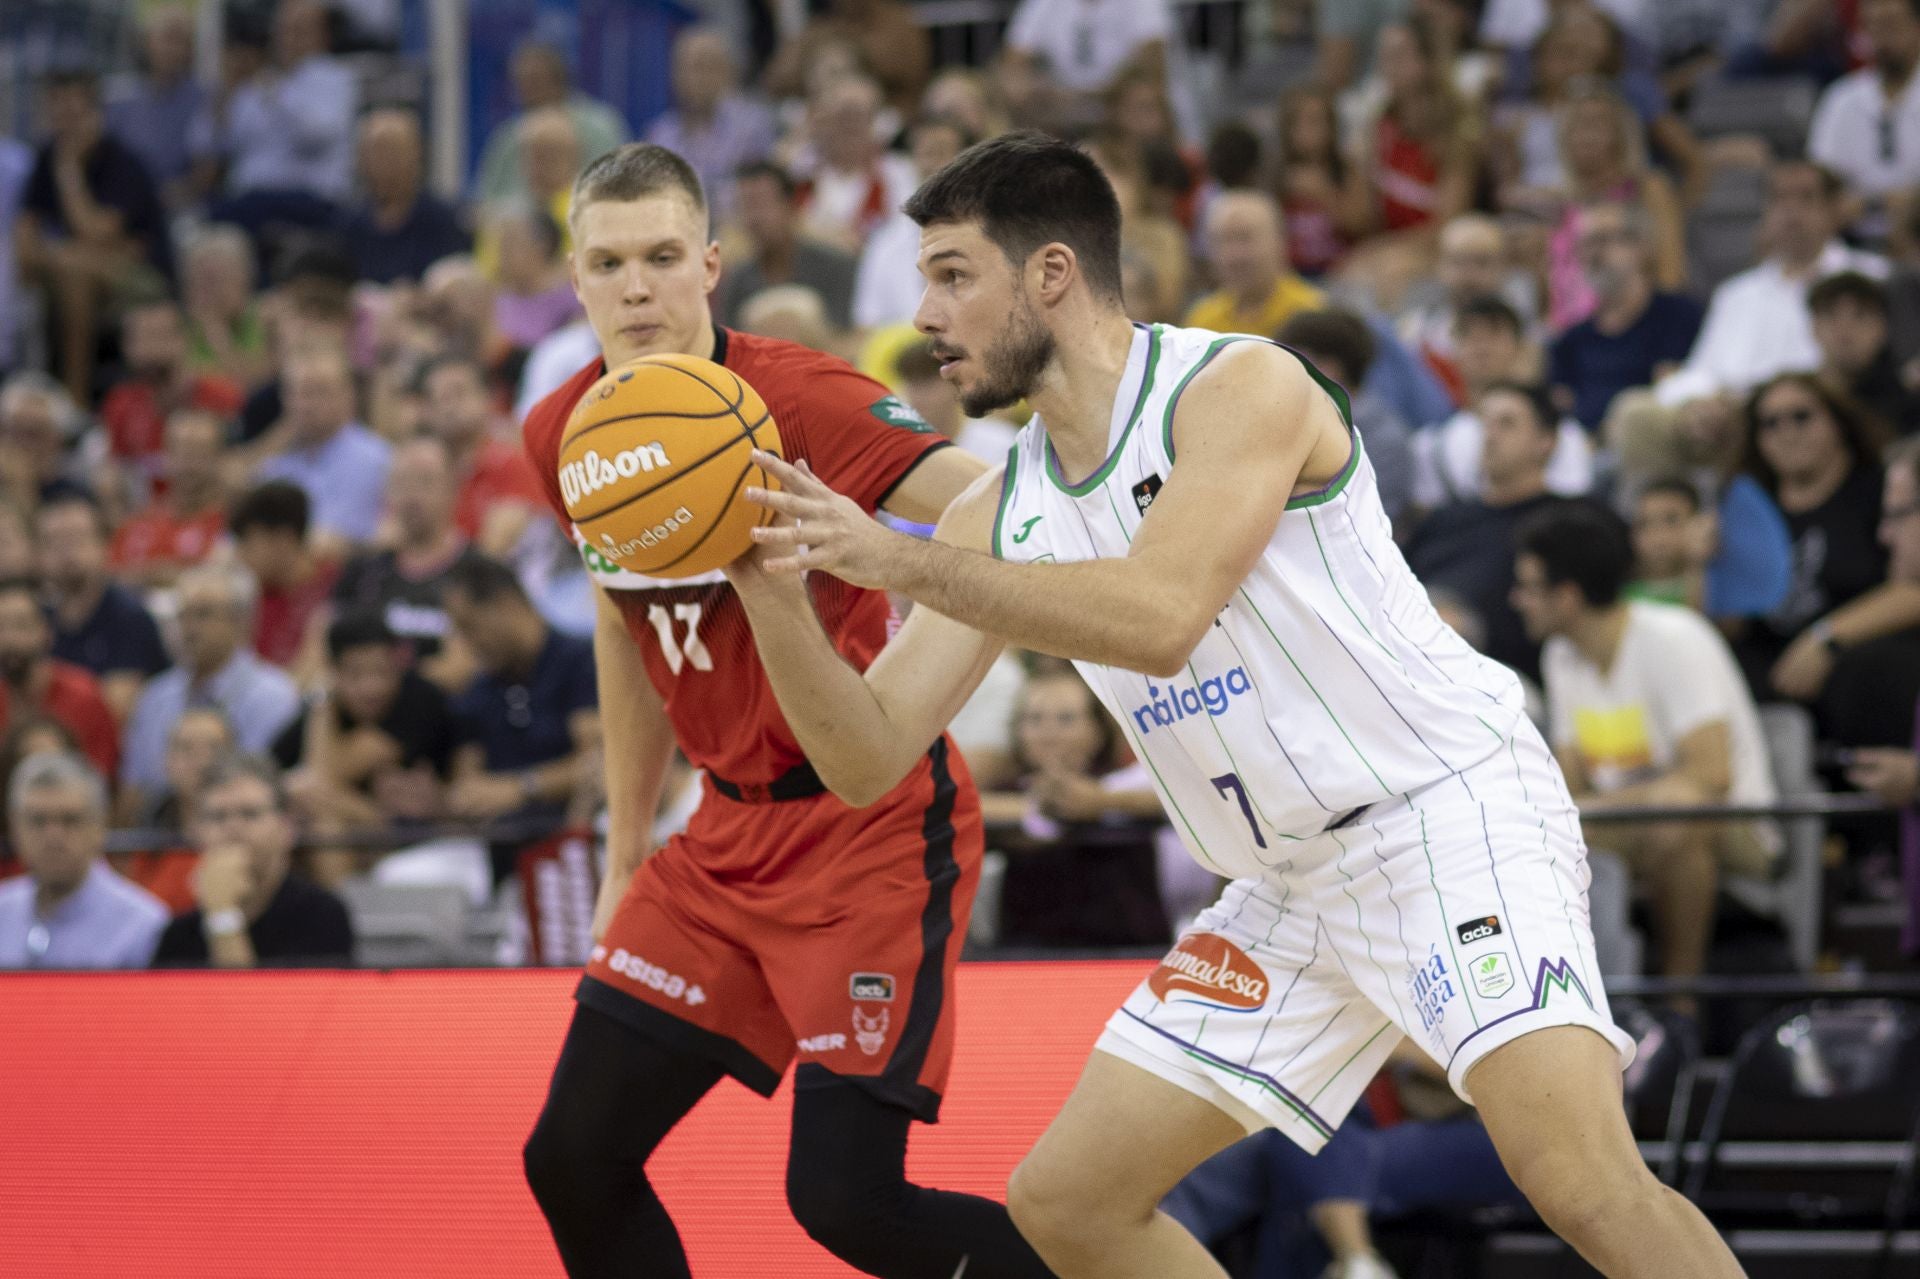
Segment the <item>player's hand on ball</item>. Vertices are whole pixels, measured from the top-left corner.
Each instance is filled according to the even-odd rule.
[[[760,570],[769,573],[797,573],[809,570],[820,570],[856,586],[881,589],[890,585],[887,574],[894,541],[899,537],[873,519],[857,504],[820,481],[802,460],[796,467],[766,452],[755,452],[752,461],[781,483],[779,492],[749,486],[746,498],[785,517],[773,526],[756,527],[751,534],[764,553],[757,557]]]

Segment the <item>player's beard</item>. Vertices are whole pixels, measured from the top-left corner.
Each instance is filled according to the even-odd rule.
[[[979,418],[1013,405],[1031,395],[1043,373],[1055,356],[1055,338],[1034,312],[1030,303],[1021,296],[1002,335],[985,352],[982,361],[986,379],[961,395],[961,406],[968,417]]]

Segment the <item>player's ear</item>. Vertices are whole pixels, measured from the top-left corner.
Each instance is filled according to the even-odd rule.
[[[721,248],[717,239],[709,242],[704,251],[703,259],[704,269],[704,291],[709,294],[713,293],[719,282],[721,273]]]
[[[1038,282],[1035,290],[1043,304],[1055,304],[1064,296],[1070,284],[1079,275],[1077,260],[1073,250],[1063,243],[1054,242],[1043,246],[1036,254]]]

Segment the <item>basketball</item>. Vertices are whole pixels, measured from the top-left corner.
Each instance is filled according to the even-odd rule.
[[[665,580],[693,577],[726,565],[751,547],[751,529],[772,514],[742,497],[749,482],[772,490],[778,483],[750,462],[752,449],[780,453],[779,432],[760,396],[731,370],[707,360],[678,353],[643,357],[606,373],[579,401],[562,435],[558,478],[567,509],[589,547],[622,569]]]

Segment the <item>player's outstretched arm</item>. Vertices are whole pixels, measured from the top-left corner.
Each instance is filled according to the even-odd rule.
[[[801,576],[767,573],[765,549],[758,549],[726,568],[753,625],[756,647],[785,717],[813,768],[831,791],[849,805],[861,808],[877,801],[903,779],[984,678],[1002,648],[1001,642],[924,607],[917,608],[862,676],[840,656],[820,624]],[[959,548],[988,546],[999,484],[998,470],[981,477],[947,509],[934,536],[944,544]]]
[[[1266,548],[1306,463],[1331,474],[1345,461],[1349,444],[1339,414],[1296,357],[1278,347],[1249,342],[1228,347],[1181,395],[1173,426],[1179,461],[1142,523],[1126,557],[1061,564],[1019,565],[992,558],[985,543],[920,542],[879,527],[852,503],[803,470],[762,454],[756,459],[779,478],[783,492],[748,489],[748,498],[788,516],[787,524],[755,530],[769,572],[825,571],[857,585],[897,591],[939,612],[1023,648],[1165,676],[1175,675]]]
[[[652,833],[665,774],[676,742],[663,704],[646,671],[640,650],[627,630],[623,615],[604,589],[596,590],[594,646],[609,823],[606,872],[594,914],[593,935],[598,941],[634,873],[653,850]]]

